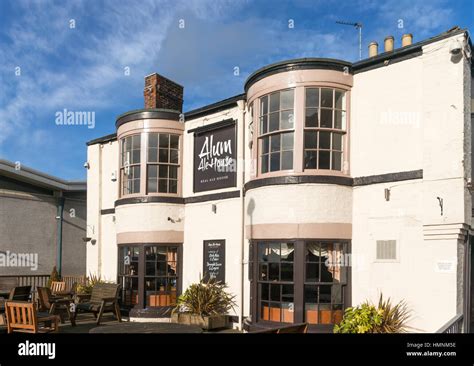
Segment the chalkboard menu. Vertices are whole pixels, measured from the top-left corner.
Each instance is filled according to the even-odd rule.
[[[204,245],[203,276],[206,280],[210,279],[214,279],[218,281],[225,282],[225,240],[204,240]]]
[[[193,187],[195,192],[200,192],[236,186],[237,167],[236,125],[234,120],[230,119],[216,123],[215,128],[211,125],[196,129],[194,137],[194,183]]]

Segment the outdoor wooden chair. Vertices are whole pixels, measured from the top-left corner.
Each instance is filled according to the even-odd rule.
[[[75,325],[73,318],[70,311],[70,304],[73,303],[72,298],[62,298],[56,297],[51,294],[51,290],[47,287],[37,287],[38,298],[39,304],[39,311],[43,312],[47,312],[53,315],[59,315],[61,323],[63,323],[63,315],[66,313],[73,326]]]
[[[50,286],[52,294],[63,292],[66,290],[66,283],[61,281],[52,281]]]
[[[93,313],[97,320],[96,322],[98,326],[104,312],[110,312],[114,313],[118,321],[121,322],[121,316],[118,302],[118,298],[121,285],[105,283],[103,284],[97,284],[92,288],[92,292],[89,300],[76,304],[76,310],[73,316],[74,322],[79,311],[80,312],[89,312]]]
[[[286,325],[284,326],[276,327],[265,329],[263,329],[251,332],[249,333],[272,333],[276,334],[289,333],[307,333],[308,324],[306,323],[302,323],[298,324]]]
[[[10,292],[8,301],[28,301],[30,298],[32,285],[27,285],[29,286],[24,286],[14,287]]]
[[[5,305],[8,333],[16,332],[35,333],[58,332],[58,316],[47,314],[45,315],[37,313],[34,303],[30,302],[14,301],[7,301]]]

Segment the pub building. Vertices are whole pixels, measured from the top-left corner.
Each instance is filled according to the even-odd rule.
[[[155,73],[145,77],[145,108],[126,112],[116,118],[116,133],[88,142],[87,201],[87,236],[95,240],[87,242],[87,272],[122,284],[121,307],[128,310],[131,321],[168,321],[171,307],[187,287],[205,275],[225,282],[236,297],[236,310],[229,315],[233,326],[251,330],[280,324],[308,322],[310,332],[331,332],[346,308],[369,300],[377,303],[380,293],[396,302],[404,299],[412,311],[411,325],[419,332],[433,332],[461,313],[465,328],[469,324],[471,304],[471,255],[469,238],[472,231],[471,176],[472,71],[468,52],[470,43],[467,31],[455,28],[435,37],[413,44],[411,34],[404,35],[400,48],[394,48],[394,37],[386,37],[384,51],[379,53],[376,42],[369,45],[369,58],[353,63],[335,59],[313,58],[296,59],[271,64],[252,73],[245,82],[242,94],[183,113],[183,86]]]

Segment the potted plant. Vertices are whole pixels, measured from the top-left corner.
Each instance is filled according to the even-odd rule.
[[[199,283],[190,285],[182,295],[178,297],[177,304],[172,313],[172,321],[177,323],[189,325],[197,325],[206,330],[228,327],[228,318],[227,313],[234,308],[236,304],[234,300],[236,296],[228,293],[226,284],[218,281],[201,279]]]
[[[377,307],[367,301],[359,306],[346,309],[342,322],[334,327],[334,333],[406,333],[410,327],[407,324],[410,318],[411,313],[406,304],[403,300],[395,305],[391,304],[391,299],[384,300],[381,293]]]

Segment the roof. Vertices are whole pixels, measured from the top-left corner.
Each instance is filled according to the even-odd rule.
[[[246,99],[245,93],[242,93],[208,105],[189,111],[184,113],[185,117],[185,121],[195,119],[212,113],[216,113],[223,110],[233,107],[237,105],[237,101]]]
[[[54,190],[71,192],[78,191],[86,191],[87,187],[85,181],[64,180],[25,166],[21,164],[21,169],[16,169],[16,164],[7,160],[0,159],[0,175],[6,176],[24,182],[40,187]]]

